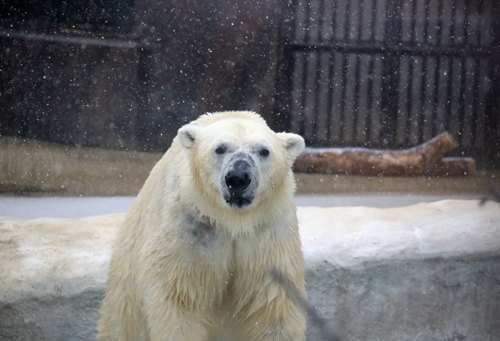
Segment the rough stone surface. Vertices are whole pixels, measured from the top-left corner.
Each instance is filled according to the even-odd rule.
[[[497,340],[500,333],[500,230],[500,205],[491,203],[479,208],[478,201],[443,201],[400,208],[380,209],[362,207],[316,208],[299,208],[299,219],[307,266],[307,281],[310,302],[344,340]],[[0,217],[0,340],[93,340],[99,305],[103,292],[112,241],[125,215],[116,214],[78,219],[45,219],[25,220]],[[315,325],[308,326],[308,340],[324,340]]]
[[[99,307],[106,281],[112,241],[125,215],[117,214],[75,219],[43,219],[25,220],[6,218],[0,218],[0,340],[93,340]]]
[[[310,302],[344,340],[499,340],[500,326],[500,205],[492,204],[480,207],[477,201],[442,201],[429,204],[419,204],[402,208],[384,209],[358,207],[348,208],[307,208],[299,209],[301,233],[307,264],[306,276]],[[315,327],[308,327],[308,340],[321,340]]]

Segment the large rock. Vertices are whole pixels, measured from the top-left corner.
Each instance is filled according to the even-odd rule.
[[[107,276],[107,269],[111,253],[111,243],[124,217],[123,213],[78,219],[45,219],[24,220],[5,218],[0,218],[0,340],[93,340],[99,307]]]
[[[500,206],[493,203],[480,208],[477,201],[444,201],[393,209],[355,208],[299,208],[299,218],[307,266],[307,281],[310,302],[344,340],[495,340],[500,333]],[[77,219],[47,219],[23,220],[8,218],[0,218],[0,340],[93,340],[100,301],[102,297],[112,241],[125,215],[117,214]],[[324,340],[315,325],[308,327],[308,340]]]
[[[500,205],[492,204],[480,207],[477,201],[443,201],[392,209],[380,209],[359,207],[322,209],[308,208],[300,210],[301,233],[307,262],[307,279],[310,302],[333,325],[336,332],[346,340],[500,340]],[[309,340],[325,340],[317,337],[317,328],[309,327]]]

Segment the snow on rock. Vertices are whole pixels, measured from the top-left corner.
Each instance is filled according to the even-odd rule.
[[[356,207],[326,208],[300,207],[298,213],[306,263],[309,300],[344,340],[374,340],[491,339],[500,334],[500,300],[500,205],[491,203],[480,207],[477,201],[442,201],[434,203],[387,209]],[[27,340],[93,340],[99,305],[104,288],[112,242],[125,214],[114,214],[77,219],[45,219],[25,220],[0,217],[0,339]],[[308,340],[323,340],[317,327],[309,325]]]
[[[94,340],[95,326],[98,316],[98,309],[106,281],[112,241],[116,234],[119,224],[124,220],[124,214],[113,214],[76,219],[56,219],[46,218],[30,220],[23,220],[11,218],[0,218],[0,340]]]
[[[429,204],[423,203],[405,207],[385,209],[361,207],[312,208],[299,208],[299,218],[302,241],[308,261],[324,260],[340,267],[354,266],[366,261],[401,260],[488,254],[500,252],[500,206],[493,203],[480,207],[478,201],[466,201],[447,200]]]
[[[480,207],[478,201],[443,201],[398,208],[384,209],[359,207],[345,208],[299,208],[299,219],[306,262],[306,278],[309,301],[330,324],[343,340],[497,340],[500,333],[500,221],[500,205],[493,203]],[[315,326],[308,326],[308,340],[324,340]]]

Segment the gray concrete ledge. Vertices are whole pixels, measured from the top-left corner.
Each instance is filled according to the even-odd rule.
[[[307,267],[306,277],[310,301],[344,340],[497,340],[500,332],[500,205],[491,202],[480,208],[477,201],[443,201],[399,208],[383,209],[360,207],[317,208],[299,207],[299,219]],[[0,340],[93,340],[98,307],[103,292],[112,241],[125,215],[115,214],[77,219],[45,219],[25,220],[0,217]],[[308,340],[323,340],[315,326],[308,327]]]
[[[49,218],[80,218],[97,215],[124,213],[130,209],[135,198],[134,196],[92,197],[16,197],[0,196],[0,217],[8,217],[24,219]],[[366,207],[387,208],[402,207],[422,203],[426,203],[445,200],[478,200],[481,196],[475,195],[426,195],[400,194],[398,195],[296,195],[294,198],[297,206],[332,207],[352,207],[361,206]]]

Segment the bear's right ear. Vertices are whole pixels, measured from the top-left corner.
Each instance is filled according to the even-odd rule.
[[[178,130],[178,134],[177,134],[179,141],[183,148],[188,149],[188,150],[192,148],[195,142],[197,133],[201,128],[197,126],[193,126],[187,125],[182,127]]]

